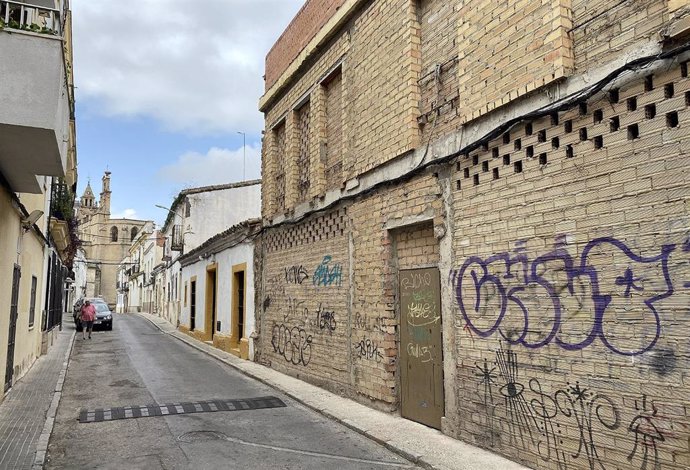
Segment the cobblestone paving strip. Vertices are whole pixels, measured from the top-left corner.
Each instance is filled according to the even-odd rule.
[[[246,399],[212,400],[197,402],[185,402],[179,403],[138,405],[90,410],[81,410],[79,417],[79,423],[87,423],[109,421],[123,419],[194,413],[226,411],[240,411],[282,407],[286,407],[285,403],[278,398],[271,396]]]

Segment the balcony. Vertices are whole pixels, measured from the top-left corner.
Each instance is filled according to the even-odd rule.
[[[171,243],[171,247],[170,247],[172,251],[183,251],[184,245],[183,226],[180,224],[173,226]]]
[[[50,224],[50,233],[58,251],[66,262],[66,252],[72,241],[72,232],[74,227],[70,225],[73,221],[74,215],[74,196],[70,189],[63,180],[55,182],[52,186],[51,191]]]
[[[70,132],[70,102],[63,56],[62,26],[65,18],[63,0],[27,0],[23,2],[0,0],[0,62],[2,66],[0,74],[0,136],[0,171],[15,192],[40,193],[41,188],[36,176],[65,176]]]

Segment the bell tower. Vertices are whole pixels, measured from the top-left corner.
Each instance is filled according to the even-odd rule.
[[[90,185],[89,181],[85,190],[81,198],[81,207],[85,209],[92,209],[96,207],[95,200],[95,196]]]
[[[102,178],[102,190],[100,194],[100,202],[101,212],[108,215],[110,214],[110,209],[111,193],[110,186],[111,172],[107,170]]]

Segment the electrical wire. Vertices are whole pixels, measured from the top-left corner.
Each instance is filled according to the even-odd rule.
[[[395,178],[379,182],[358,193],[344,196],[320,208],[308,211],[294,219],[287,220],[262,228],[257,235],[262,234],[265,230],[278,228],[299,223],[314,214],[326,211],[348,201],[360,199],[384,187],[393,186],[411,179],[428,168],[447,164],[463,154],[467,155],[474,150],[494,139],[522,121],[532,120],[558,112],[562,112],[571,109],[599,92],[625,72],[641,69],[657,61],[675,57],[690,49],[690,43],[686,43],[671,50],[657,54],[638,58],[629,62],[608,74],[598,82],[584,89],[567,96],[559,101],[550,104],[539,109],[509,120],[493,129],[480,138],[457,151],[443,157],[429,161],[414,168],[410,171]]]

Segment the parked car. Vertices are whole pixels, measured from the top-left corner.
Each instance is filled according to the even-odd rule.
[[[94,322],[94,328],[101,326],[107,330],[112,330],[113,320],[113,315],[108,305],[104,302],[102,303],[95,303],[96,313],[96,318]]]
[[[81,297],[74,305],[73,318],[77,331],[82,331],[81,323],[78,317],[84,302],[87,300],[96,308],[97,317],[93,325],[97,325],[105,324],[107,329],[112,329],[112,314],[105,300],[99,297],[91,298]],[[106,315],[110,317],[106,321],[105,319]],[[108,314],[104,313],[107,309]]]
[[[75,318],[80,311],[82,306],[85,300],[89,300],[92,304],[95,303],[106,303],[104,299],[100,297],[81,297],[75,302],[73,310],[73,316],[74,314]]]

